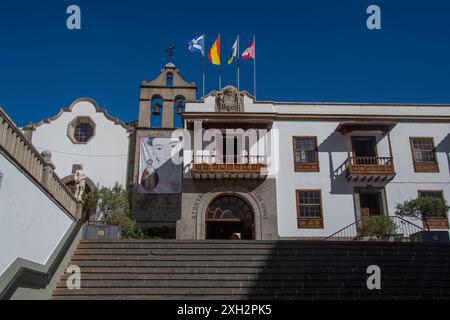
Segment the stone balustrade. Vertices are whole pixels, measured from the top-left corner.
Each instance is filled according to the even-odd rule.
[[[19,128],[12,121],[2,108],[0,108],[0,149],[4,152],[31,178],[39,185],[63,208],[74,217],[78,219],[81,217],[82,203],[77,201],[74,195],[54,171],[55,168],[49,159],[44,158],[26,138]]]

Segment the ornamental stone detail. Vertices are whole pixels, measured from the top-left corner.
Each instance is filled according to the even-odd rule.
[[[231,86],[227,86],[221,91],[215,93],[216,97],[215,104],[215,112],[244,112],[244,102],[243,97],[240,93],[235,87]]]

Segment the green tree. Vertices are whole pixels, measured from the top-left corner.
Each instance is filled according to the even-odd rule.
[[[397,204],[396,209],[396,215],[409,218],[421,220],[424,222],[428,230],[430,230],[428,223],[429,218],[446,218],[450,208],[447,204],[445,200],[441,198],[431,197],[419,197],[419,198],[406,201],[402,203]]]
[[[121,185],[117,184],[112,188],[102,187],[101,189],[91,192],[86,199],[86,205],[92,208],[96,208],[105,215],[104,221],[109,225],[117,225],[120,229],[122,238],[128,239],[141,238],[143,237],[141,230],[137,227],[136,222],[129,217],[130,209],[127,192]]]

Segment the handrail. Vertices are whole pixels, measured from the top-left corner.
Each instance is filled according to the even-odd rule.
[[[424,231],[425,229],[401,217],[397,216],[386,216],[393,220],[395,224],[397,229],[395,234],[385,236],[400,236],[404,238],[408,237],[412,234],[420,231]],[[323,240],[325,241],[334,238],[341,238],[353,240],[362,240],[357,238],[362,235],[358,231],[358,226],[362,221],[366,219],[370,219],[370,217],[367,217],[356,220],[356,221],[337,231]]]
[[[80,214],[76,211],[78,202],[75,196],[59,177],[55,174],[53,165],[45,160],[42,156],[9,117],[4,110],[0,107],[0,149],[4,151],[19,167],[45,190],[68,212],[75,218]]]

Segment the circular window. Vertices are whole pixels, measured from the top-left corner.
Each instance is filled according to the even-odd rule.
[[[90,117],[77,117],[69,123],[68,130],[68,136],[73,143],[82,144],[88,143],[95,135],[95,124]]]

